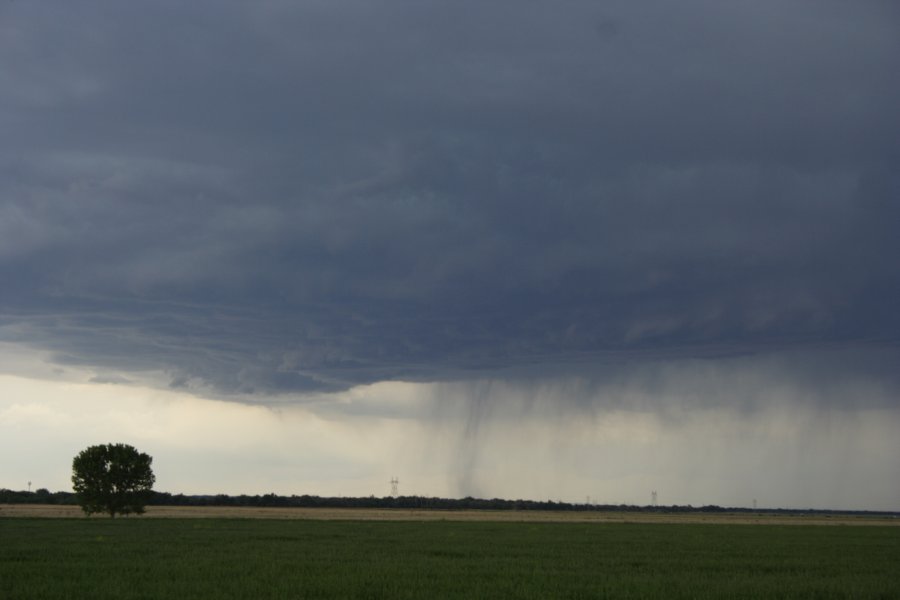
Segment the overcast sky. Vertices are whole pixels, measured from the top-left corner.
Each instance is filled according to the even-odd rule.
[[[893,0],[478,1],[346,0],[145,2],[15,0],[0,5],[0,487],[68,489],[72,455],[89,444],[123,440],[154,456],[159,489],[184,493],[387,494],[392,476],[401,478],[401,493],[648,503],[655,489],[661,503],[900,509],[900,9]]]

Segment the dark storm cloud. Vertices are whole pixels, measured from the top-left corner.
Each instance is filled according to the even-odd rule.
[[[130,3],[5,3],[0,12],[0,338],[53,350],[58,361],[135,370],[166,369],[174,386],[208,386],[220,392],[333,389],[383,379],[450,379],[484,373],[579,369],[632,360],[721,356],[830,344],[896,346],[898,340],[900,183],[900,17],[889,2],[692,2],[691,3],[390,2]]]

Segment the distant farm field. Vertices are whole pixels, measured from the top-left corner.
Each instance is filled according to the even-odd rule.
[[[207,518],[389,521],[427,521],[438,520],[461,521],[535,522],[590,523],[668,523],[691,524],[759,524],[782,525],[859,525],[900,527],[900,519],[890,516],[860,513],[854,514],[747,512],[734,513],[724,512],[622,511],[486,510],[390,509],[371,508],[233,507],[149,506],[144,516],[131,518]],[[72,505],[0,504],[0,517],[83,518],[80,507]]]
[[[0,518],[0,599],[113,598],[622,598],[900,598],[900,527],[638,523],[519,522],[426,520],[411,521],[353,520],[178,518],[116,518]]]

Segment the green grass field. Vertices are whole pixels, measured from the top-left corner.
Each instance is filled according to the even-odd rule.
[[[896,598],[900,598],[900,529],[894,527],[539,523],[315,521],[290,520],[50,519],[0,519],[0,599],[256,598]]]

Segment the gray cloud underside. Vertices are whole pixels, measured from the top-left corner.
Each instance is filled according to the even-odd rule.
[[[0,338],[52,350],[58,361],[125,370],[164,369],[176,385],[206,385],[222,393],[329,390],[384,379],[442,380],[491,374],[596,369],[598,365],[853,345],[893,363],[900,334],[900,235],[900,14],[892,2],[691,2],[439,3],[390,2],[126,3],[3,3],[0,18]]]

